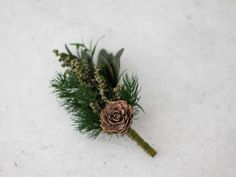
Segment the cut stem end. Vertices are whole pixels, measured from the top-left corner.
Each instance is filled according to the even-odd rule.
[[[157,154],[156,150],[147,143],[134,129],[130,128],[129,128],[126,134],[127,134],[127,136],[137,143],[144,151],[152,157],[153,157]]]

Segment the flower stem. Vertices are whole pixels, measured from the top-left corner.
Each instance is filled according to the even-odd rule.
[[[152,157],[154,157],[156,154],[157,153],[155,149],[153,148],[141,137],[140,136],[134,129],[130,128],[129,128],[126,134],[127,134],[127,136],[133,140],[140,146],[141,146],[142,149]]]

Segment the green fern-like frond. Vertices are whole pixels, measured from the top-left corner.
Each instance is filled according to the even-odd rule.
[[[96,103],[98,99],[99,95],[99,93],[86,86],[85,85],[80,83],[77,77],[72,73],[67,73],[67,72],[64,74],[57,74],[57,77],[51,81],[51,85],[54,89],[54,91],[60,99],[68,112],[72,114],[72,119],[77,130],[78,130],[83,133],[88,133],[90,137],[97,137],[101,131],[100,124],[100,120],[99,111],[101,110],[96,111],[90,107],[91,103]]]

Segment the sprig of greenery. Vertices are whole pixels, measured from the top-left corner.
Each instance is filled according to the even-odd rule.
[[[73,118],[72,119],[77,130],[78,130],[83,133],[88,133],[90,137],[97,137],[101,131],[100,124],[100,110],[94,111],[90,104],[97,103],[99,96],[99,92],[95,91],[81,83],[73,72],[68,72],[70,73],[61,74],[57,74],[57,77],[51,81],[51,85],[54,89],[54,91],[57,95],[62,101],[62,105],[65,107],[68,112],[72,114]]]
[[[131,75],[131,78],[126,72],[123,76],[123,84],[120,91],[120,97],[122,100],[126,100],[133,108],[135,114],[138,114],[140,108],[143,112],[144,112],[143,108],[139,105],[139,101],[141,97],[139,95],[141,88],[139,88],[139,86],[138,79],[136,75]]]
[[[95,47],[91,49],[86,47],[84,44],[76,43],[70,44],[76,46],[77,54],[73,54],[70,50],[69,48],[65,43],[65,48],[67,52],[67,53],[62,52],[61,54],[58,50],[53,50],[53,51],[57,57],[58,57],[60,62],[62,63],[62,67],[65,67],[76,74],[79,80],[90,87],[94,87],[92,88],[96,89],[96,82],[94,76],[94,70],[93,57],[93,53],[95,49]]]

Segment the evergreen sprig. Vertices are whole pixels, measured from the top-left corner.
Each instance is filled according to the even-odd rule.
[[[54,89],[54,91],[57,95],[62,101],[62,106],[64,106],[68,112],[72,114],[73,118],[72,119],[77,130],[78,130],[83,133],[87,133],[92,137],[96,137],[101,131],[100,124],[100,120],[99,122],[100,117],[99,114],[100,112],[99,107],[97,111],[96,111],[91,107],[91,103],[97,103],[99,95],[99,93],[86,86],[85,85],[80,83],[80,82],[74,73],[71,72],[69,73],[62,74],[58,73],[56,78],[51,81],[51,85]]]
[[[126,100],[132,107],[134,111],[134,114],[138,114],[138,113],[140,109],[144,112],[143,108],[139,105],[139,101],[141,97],[139,95],[141,88],[139,88],[138,76],[134,75],[129,76],[126,72],[123,76],[123,84],[120,91],[120,97],[122,100]]]

